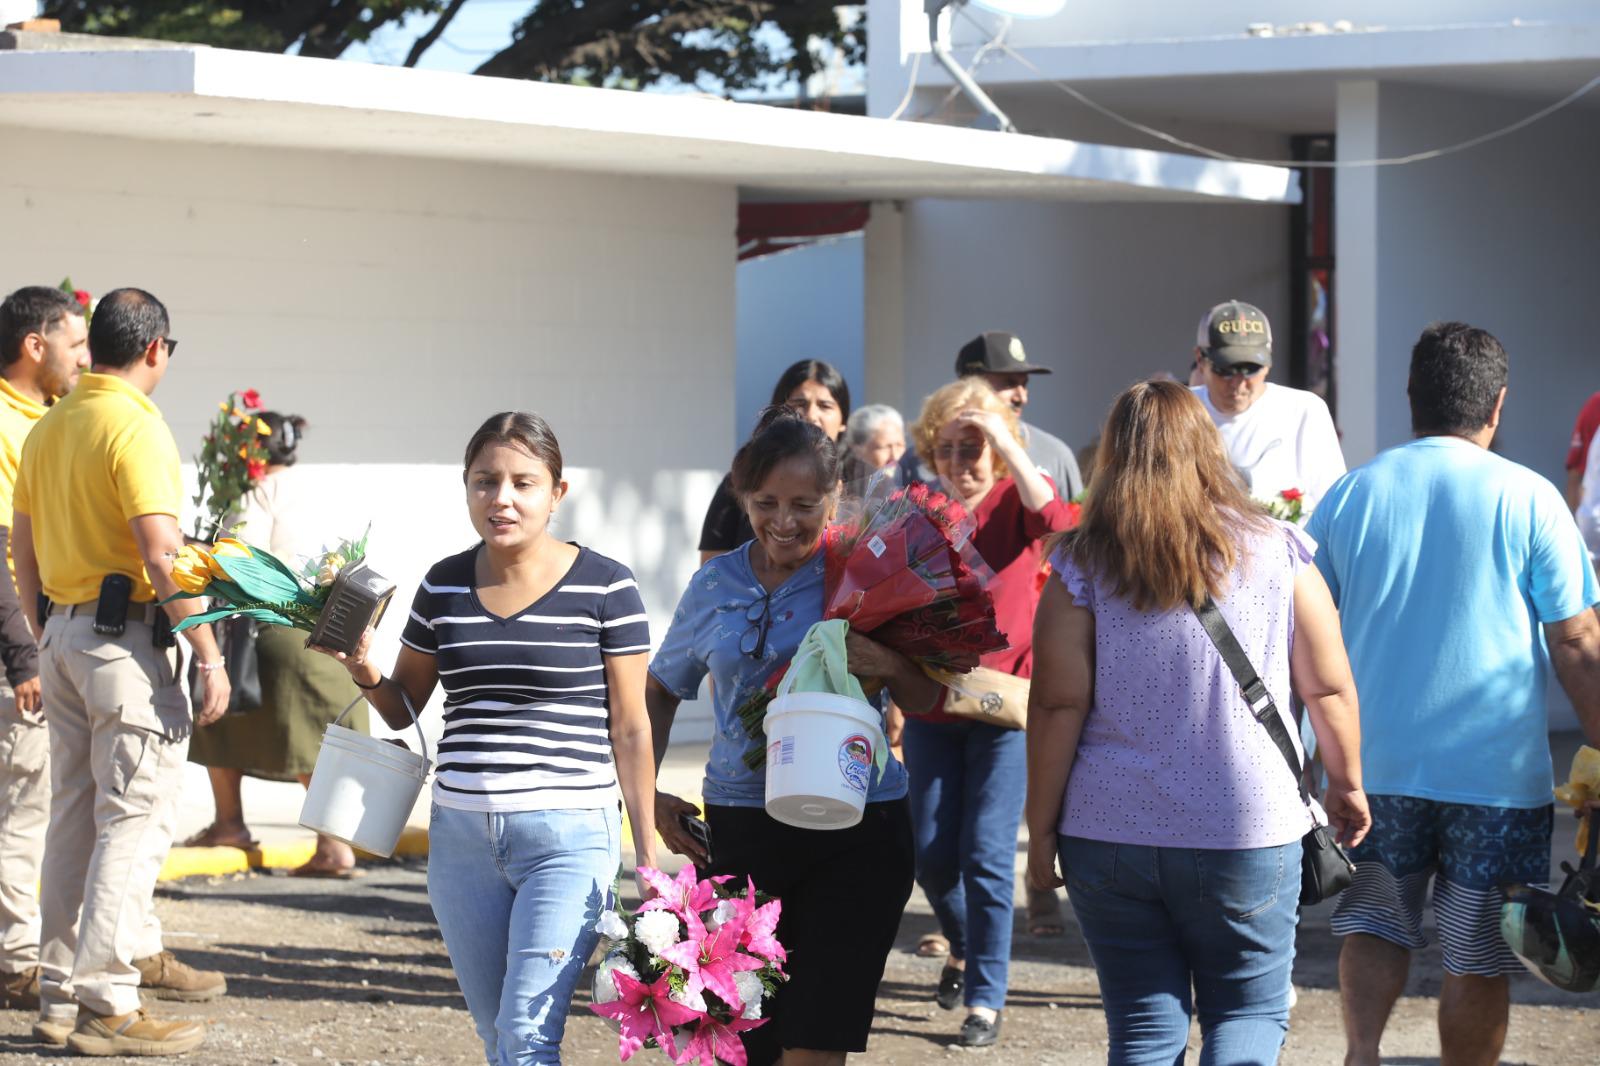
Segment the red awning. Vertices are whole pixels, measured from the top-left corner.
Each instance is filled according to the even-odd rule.
[[[786,250],[823,238],[861,232],[871,215],[868,202],[823,202],[819,203],[749,203],[739,205],[738,258],[742,261]]]

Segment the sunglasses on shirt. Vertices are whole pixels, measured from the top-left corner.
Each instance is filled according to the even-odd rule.
[[[771,596],[770,592],[763,595],[761,599],[751,604],[745,613],[749,628],[741,635],[740,646],[741,653],[758,660],[764,659],[768,634],[772,623],[771,608]]]

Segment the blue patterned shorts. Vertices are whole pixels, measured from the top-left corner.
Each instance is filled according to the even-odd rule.
[[[1433,881],[1432,899],[1445,970],[1456,975],[1494,976],[1523,970],[1499,933],[1502,884],[1548,882],[1554,806],[1526,809],[1458,804],[1401,796],[1368,795],[1374,821],[1371,833],[1350,855],[1358,866],[1353,884],[1340,895],[1329,925],[1335,934],[1366,933],[1416,951],[1428,945],[1421,926],[1429,880]]]

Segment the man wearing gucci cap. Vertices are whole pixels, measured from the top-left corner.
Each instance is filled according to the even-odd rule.
[[[1314,393],[1267,382],[1272,360],[1271,324],[1257,307],[1234,299],[1212,308],[1199,322],[1195,353],[1203,383],[1194,389],[1221,433],[1230,458],[1254,497],[1269,503],[1285,492],[1300,491],[1306,515],[1346,469],[1336,429],[1325,402]]]
[[[957,377],[982,376],[1001,398],[1020,416],[1028,401],[1028,379],[1030,375],[1052,373],[1051,369],[1028,362],[1021,340],[1011,333],[1000,331],[986,331],[962,347],[956,361]],[[1062,498],[1070,499],[1083,491],[1082,477],[1073,452],[1061,439],[1027,422],[1021,422],[1024,447],[1038,469],[1051,479]]]

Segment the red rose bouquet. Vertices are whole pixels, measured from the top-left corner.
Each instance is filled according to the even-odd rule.
[[[962,674],[977,666],[981,655],[1006,648],[1007,640],[997,627],[992,597],[986,586],[993,575],[969,541],[975,525],[962,504],[921,483],[883,495],[869,491],[856,516],[827,527],[821,544],[825,559],[823,620],[845,619],[853,629],[909,657],[928,670]],[[735,711],[753,745],[743,758],[755,770],[765,763],[763,719],[776,687],[789,665],[785,662]]]

